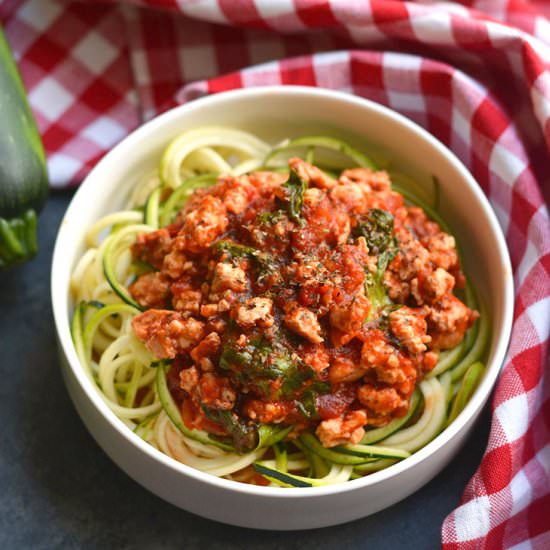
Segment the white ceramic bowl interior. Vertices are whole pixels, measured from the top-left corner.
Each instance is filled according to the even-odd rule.
[[[198,100],[165,113],[133,132],[99,162],[76,193],[61,224],[54,253],[52,272],[52,299],[64,378],[71,397],[86,426],[105,452],[129,475],[148,489],[177,506],[205,517],[240,526],[282,530],[312,528],[338,524],[374,513],[408,496],[436,475],[458,451],[487,399],[497,377],[507,348],[511,328],[513,301],[512,272],[505,243],[493,212],[474,179],[456,157],[428,133],[407,119],[377,104],[346,94],[311,88],[289,86],[260,88],[229,92]],[[185,130],[204,125],[224,125],[247,130],[274,144],[282,138],[314,133],[344,138],[368,153],[373,150],[381,152],[404,171],[429,186],[433,174],[439,179],[441,186],[440,213],[449,223],[464,252],[464,268],[487,303],[492,316],[492,332],[487,370],[484,379],[465,409],[451,426],[425,447],[406,460],[367,477],[337,485],[307,489],[288,489],[252,486],[214,477],[179,463],[150,446],[129,430],[109,409],[79,363],[70,337],[70,321],[73,306],[69,294],[69,280],[72,269],[83,252],[85,231],[100,217],[123,206],[129,191],[141,174],[154,168],[162,150],[173,137]]]

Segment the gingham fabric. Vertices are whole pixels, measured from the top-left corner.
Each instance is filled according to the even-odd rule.
[[[302,84],[342,90],[382,103],[406,115],[434,134],[465,163],[489,198],[506,237],[514,269],[516,290],[514,325],[510,348],[493,399],[493,418],[487,451],[477,472],[467,486],[461,504],[446,519],[441,529],[444,548],[492,548],[550,549],[550,377],[548,373],[547,346],[550,328],[550,226],[543,196],[550,197],[550,1],[482,0],[458,3],[349,0],[144,0],[132,3],[37,0],[5,0],[0,3],[0,18],[18,61],[47,151],[52,185],[57,188],[77,184],[102,154],[142,121],[175,104],[229,89],[266,84]]]

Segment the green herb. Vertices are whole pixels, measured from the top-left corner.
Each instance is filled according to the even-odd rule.
[[[370,304],[370,309],[366,321],[371,321],[375,318],[381,317],[384,311],[394,306],[387,294],[383,279],[384,273],[389,262],[389,256],[385,255],[379,256],[377,270],[374,274],[366,269],[365,286],[365,292]]]
[[[221,368],[238,374],[242,382],[249,381],[253,381],[257,378],[262,378],[275,379],[287,374],[295,368],[295,365],[290,361],[290,357],[284,349],[278,345],[276,350],[269,341],[263,337],[253,339],[243,350],[237,350],[230,344],[223,349],[219,364]]]
[[[271,343],[264,336],[252,339],[245,348],[241,349],[236,348],[234,342],[230,341],[224,346],[219,362],[220,368],[229,372],[240,384],[252,385],[267,397],[274,398],[291,398],[297,394],[306,381],[314,378],[315,372],[299,358],[293,356],[288,348],[280,342]],[[272,395],[272,385],[270,381],[283,378],[283,382],[276,395]]]
[[[316,398],[320,395],[330,393],[330,385],[325,382],[316,381],[315,383],[307,387],[298,400],[295,400],[295,404],[302,414],[308,419],[317,418]]]
[[[268,225],[273,225],[282,220],[284,213],[282,210],[279,209],[271,212],[262,212],[256,216],[258,223]]]
[[[388,297],[384,282],[384,274],[389,264],[398,252],[398,249],[394,238],[391,238],[387,244],[385,249],[379,254],[377,262],[377,269],[375,273],[366,270],[365,285],[365,293],[371,305],[366,321],[368,322],[376,318],[380,318],[386,310],[390,311],[394,306],[393,302]]]
[[[397,253],[398,249],[394,240],[390,247],[381,252],[378,258],[377,263],[377,277],[381,278],[387,269],[388,265],[393,259]]]
[[[281,388],[282,394],[287,395],[295,392],[299,390],[303,385],[306,381],[311,379],[313,374],[312,370],[308,368],[302,369],[298,368],[294,365],[288,365],[289,367],[287,370],[291,371],[292,376],[287,376]]]
[[[381,209],[375,208],[369,210],[365,218],[361,220],[355,229],[355,235],[365,237],[371,255],[378,255],[387,249],[391,245],[394,223],[394,219],[391,213]]]
[[[378,256],[376,273],[372,273],[366,269],[365,286],[365,293],[371,305],[366,321],[368,322],[374,319],[381,319],[385,310],[393,306],[388,296],[384,283],[384,274],[389,264],[398,252],[397,242],[393,235],[394,219],[391,213],[381,209],[372,208],[353,230],[356,237],[363,236],[367,243],[370,255]]]
[[[388,299],[386,291],[382,283],[378,280],[376,276],[369,272],[367,272],[365,280],[365,292],[370,304],[370,309],[366,321],[371,321],[377,314],[379,310],[387,304],[387,299]]]
[[[302,225],[305,223],[302,217],[302,212],[304,193],[308,186],[306,181],[302,180],[294,169],[290,169],[289,178],[282,186],[287,190],[287,207],[290,218]]]
[[[241,419],[238,415],[233,412],[226,410],[220,410],[203,407],[204,414],[211,420],[223,426],[230,434],[235,448],[239,453],[243,453],[251,451],[257,447],[259,439],[258,430],[258,425],[251,423],[247,423]]]
[[[226,252],[232,257],[238,258],[250,256],[253,257],[261,252],[252,247],[247,246],[227,240],[220,240],[213,245],[214,250],[218,252]]]
[[[252,247],[244,245],[227,240],[220,240],[213,245],[215,251],[228,253],[233,258],[248,258],[254,261],[258,270],[258,278],[259,280],[269,275],[274,272],[274,261],[272,256],[266,252],[263,252]]]

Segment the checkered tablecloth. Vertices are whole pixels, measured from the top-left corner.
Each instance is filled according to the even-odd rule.
[[[550,192],[550,2],[519,0],[476,0],[460,2],[349,0],[150,0],[130,2],[80,2],[68,0],[0,0],[0,15],[24,79],[47,151],[52,187],[76,186],[100,157],[140,122],[177,103],[229,89],[266,84],[302,84],[342,90],[374,100],[403,113],[433,133],[465,163],[491,201],[505,235],[514,268],[516,291],[514,324],[510,349],[493,400],[493,417],[488,447],[479,469],[469,483],[459,506],[446,519],[441,530],[444,548],[550,548],[550,380],[547,347],[550,328],[550,226],[544,200]]]

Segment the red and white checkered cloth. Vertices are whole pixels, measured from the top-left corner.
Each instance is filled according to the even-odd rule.
[[[460,157],[488,196],[506,236],[515,273],[516,295],[514,324],[510,349],[494,396],[492,425],[487,451],[458,508],[447,517],[441,530],[444,548],[550,548],[550,374],[545,372],[550,324],[550,226],[543,196],[550,193],[550,1],[484,0],[457,2],[349,0],[142,0],[131,3],[54,0],[4,0],[0,2],[0,17],[17,58],[46,147],[53,187],[76,185],[104,152],[145,119],[178,102],[229,89],[266,84],[302,84],[344,90],[390,106],[428,129]]]

